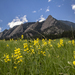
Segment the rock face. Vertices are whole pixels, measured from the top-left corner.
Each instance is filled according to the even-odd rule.
[[[43,24],[41,28],[41,31],[43,31],[48,28],[55,25],[57,21],[55,21],[55,19],[50,15],[49,15],[45,22]]]
[[[0,33],[0,37],[1,39],[3,35],[4,37],[4,33],[5,35],[8,31],[6,28],[4,31]]]
[[[48,17],[43,24],[41,28],[41,31],[45,34],[58,34],[64,32],[66,30],[70,30],[70,27],[67,25],[57,20],[50,15]]]
[[[8,29],[10,30],[5,31],[5,33],[0,37],[4,39],[5,38],[9,38],[9,35],[19,26],[15,26],[15,27]],[[4,31],[3,30],[3,32],[4,32]]]
[[[25,33],[35,29],[35,26],[36,28],[39,22],[37,22],[35,23],[30,25],[24,32]]]
[[[18,33],[21,34],[19,33],[23,33],[23,26],[21,25],[19,26],[13,30],[13,32],[7,37],[12,37],[14,35]]]
[[[22,34],[27,37],[32,36],[34,36],[41,33],[46,34],[55,34],[55,35],[63,32],[67,30],[70,30],[71,28],[71,27],[62,22],[58,20],[57,20],[50,15],[49,15],[47,19],[46,20],[42,22],[37,22],[39,21],[35,22],[30,22],[20,25],[14,27],[8,30],[4,30],[4,31],[0,33],[0,39],[9,38],[20,38],[20,37]],[[40,35],[39,34],[39,36],[40,36]]]

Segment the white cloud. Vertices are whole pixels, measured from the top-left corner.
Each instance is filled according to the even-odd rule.
[[[34,13],[36,13],[36,11],[31,12]]]
[[[39,19],[39,22],[41,22],[45,20],[45,19],[42,14]],[[36,21],[38,21],[37,19]]]
[[[49,3],[51,0],[48,0]]]
[[[75,4],[72,4],[74,5],[70,5],[72,6],[72,10],[74,10],[74,15],[75,13]]]
[[[49,5],[46,10],[46,12],[51,11],[49,9]]]
[[[26,15],[24,15],[24,16],[20,18],[16,17],[16,18],[12,20],[13,21],[8,23],[8,24],[10,28],[11,28],[17,25],[23,24],[24,22],[28,22],[27,17],[26,19]]]
[[[0,26],[0,33],[2,29]]]
[[[72,6],[72,10],[75,10],[75,5],[73,4],[74,5],[70,5]]]
[[[61,5],[58,5],[58,7],[61,7]]]
[[[1,19],[0,22],[3,22]]]

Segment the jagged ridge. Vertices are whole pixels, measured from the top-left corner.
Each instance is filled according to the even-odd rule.
[[[55,34],[55,35],[63,32],[67,30],[70,30],[71,28],[71,27],[64,23],[54,18],[50,15],[49,15],[47,19],[45,21],[41,22],[30,22],[16,26],[8,30],[4,30],[4,31],[0,33],[0,38],[4,39],[5,38],[19,38],[22,34],[26,36],[27,37],[37,35],[38,33],[49,34]]]

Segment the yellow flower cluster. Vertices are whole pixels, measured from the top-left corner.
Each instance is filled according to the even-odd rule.
[[[51,43],[52,40],[50,38],[48,41],[48,45],[51,47],[53,47],[53,45]]]
[[[23,37],[25,36],[21,35],[21,39],[25,38]]]
[[[42,39],[42,46],[46,46],[47,44],[46,40],[44,39]]]
[[[75,45],[74,42],[74,40],[72,40],[73,47]]]
[[[6,46],[9,47],[8,43]]]
[[[26,43],[23,44],[25,49],[26,48],[28,47],[28,44]]]
[[[12,54],[12,57],[14,61],[14,64],[18,64],[22,62],[23,62],[23,56],[21,55],[20,48],[18,48],[14,50],[14,54]]]
[[[41,53],[45,56],[46,56],[45,52],[46,53],[45,51],[41,51]]]
[[[29,51],[28,44],[26,43],[22,44],[24,45],[24,51],[27,51],[28,54],[30,50]]]
[[[60,43],[56,43],[58,44],[58,48],[62,46],[64,46],[63,41],[63,39],[60,39]]]
[[[12,41],[13,41],[13,37],[12,39],[9,40]]]
[[[34,45],[39,45],[39,39],[37,37],[37,40],[34,40]]]
[[[73,56],[75,60],[75,51],[73,51]],[[73,65],[75,65],[75,61],[73,61]]]
[[[35,52],[32,46],[30,44],[28,48],[28,44],[26,43],[22,44],[24,45],[24,51],[28,53],[35,54]],[[30,49],[29,50],[29,48],[30,48]]]
[[[34,49],[31,49],[31,54],[35,54],[35,53]]]
[[[13,42],[13,37],[12,40]]]
[[[25,41],[24,45],[23,43],[24,47],[24,51],[31,54],[35,54],[35,52],[39,54],[43,54],[43,56],[46,56],[45,51],[42,51],[42,48],[47,45],[47,43],[43,38],[42,43],[42,47],[39,42],[39,41],[38,37],[36,40],[32,41],[30,40],[31,43],[29,45],[27,41]]]
[[[34,54],[38,53],[36,54],[43,54],[41,55],[46,56],[46,51],[44,50],[49,50],[48,47],[53,47],[52,43],[51,45],[52,40],[51,39],[47,40],[48,39],[42,39],[42,41],[41,43],[37,37],[36,41],[35,39],[33,40],[29,40],[29,42],[26,40],[23,41],[26,43],[23,43],[24,48],[24,52],[26,52],[31,55]]]
[[[4,61],[7,62],[12,60],[10,59],[8,54],[6,54],[8,53],[4,54]]]

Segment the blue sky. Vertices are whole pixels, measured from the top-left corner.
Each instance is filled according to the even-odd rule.
[[[26,22],[34,22],[39,21],[39,22],[43,21],[50,15],[51,15],[58,20],[65,20],[70,21],[75,23],[75,0],[0,0],[0,32],[6,29],[12,28],[13,26],[25,23]]]

